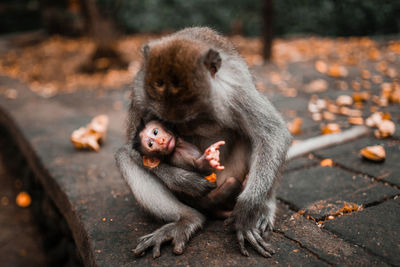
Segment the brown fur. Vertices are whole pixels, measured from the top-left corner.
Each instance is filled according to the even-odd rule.
[[[148,72],[145,78],[146,88],[150,96],[156,99],[174,99],[175,102],[177,98],[182,101],[189,101],[195,97],[198,92],[193,88],[194,86],[197,69],[201,62],[202,54],[199,52],[203,50],[200,44],[184,39],[177,39],[151,46],[151,52],[147,61],[146,68],[153,71]]]

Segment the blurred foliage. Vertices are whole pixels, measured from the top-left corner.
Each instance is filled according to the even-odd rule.
[[[180,0],[97,0],[101,10],[105,16],[113,18],[124,32],[153,32],[172,31],[186,26],[207,25],[225,33],[242,33],[249,36],[257,36],[261,33],[263,0],[198,0],[194,1]],[[275,9],[274,24],[274,30],[276,35],[303,33],[337,36],[390,34],[400,32],[400,1],[387,0],[273,0]],[[0,7],[0,32],[28,29],[41,24],[37,16],[43,9],[39,3],[48,2],[44,0],[1,0]],[[71,0],[52,0],[53,5],[57,2],[66,7]]]
[[[143,1],[121,0],[117,1],[111,0],[99,0],[102,5],[110,7],[110,3],[117,3],[116,20],[127,30],[133,32],[149,32],[178,29],[185,26],[202,25],[210,25],[219,30],[226,33],[234,32],[241,29],[245,35],[255,36],[261,33],[263,0],[198,0],[194,1],[178,0],[151,0]],[[310,33],[322,35],[336,35],[340,36],[381,34],[396,33],[400,32],[400,1],[383,0],[273,0],[275,11],[274,24],[275,34],[280,35],[299,33]]]

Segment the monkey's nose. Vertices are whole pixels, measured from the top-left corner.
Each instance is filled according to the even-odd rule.
[[[164,145],[165,143],[165,138],[161,138],[163,137],[159,138],[156,138],[155,141],[160,145]]]

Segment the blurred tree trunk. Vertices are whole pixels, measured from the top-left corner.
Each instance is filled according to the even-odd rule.
[[[82,17],[82,7],[79,0],[58,1],[50,0],[38,0],[41,15],[42,23],[47,32],[51,34],[60,34],[70,36],[79,36],[85,32],[85,23]]]
[[[272,0],[264,0],[263,7],[263,54],[264,60],[265,62],[269,62],[271,60],[272,56],[273,30],[273,5]]]
[[[115,47],[118,36],[116,28],[111,20],[108,19],[101,15],[97,6],[94,0],[83,0],[83,4],[85,12],[87,24],[87,28],[90,34],[94,39],[96,46],[95,50],[89,61],[82,65],[82,71],[91,73],[94,72],[105,71],[109,69],[123,69],[128,67],[128,64],[122,57]]]

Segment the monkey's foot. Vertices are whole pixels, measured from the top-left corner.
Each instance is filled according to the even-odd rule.
[[[261,234],[259,230],[255,228],[245,231],[237,230],[236,234],[239,243],[239,247],[241,252],[244,256],[249,256],[249,254],[245,247],[244,242],[246,240],[252,245],[255,250],[265,257],[271,257],[275,252],[275,251],[271,246],[270,244],[265,241],[266,236],[264,232],[264,234]]]
[[[238,202],[231,216],[226,221],[227,224],[233,224],[235,228],[240,250],[244,256],[248,256],[249,254],[245,247],[245,240],[247,240],[256,251],[265,257],[271,257],[275,252],[271,245],[266,242],[269,232],[273,229],[275,209],[275,200],[271,199],[266,202],[267,205],[264,205],[252,210],[242,208],[246,206]]]
[[[186,220],[180,220],[180,221],[167,224],[158,229],[152,233],[139,238],[139,243],[133,252],[136,256],[142,256],[147,249],[153,247],[153,258],[156,258],[160,256],[160,248],[163,243],[172,240],[172,243],[174,246],[173,252],[178,255],[182,254],[184,250],[187,243],[194,232],[201,227],[201,223],[197,222],[189,222]]]

